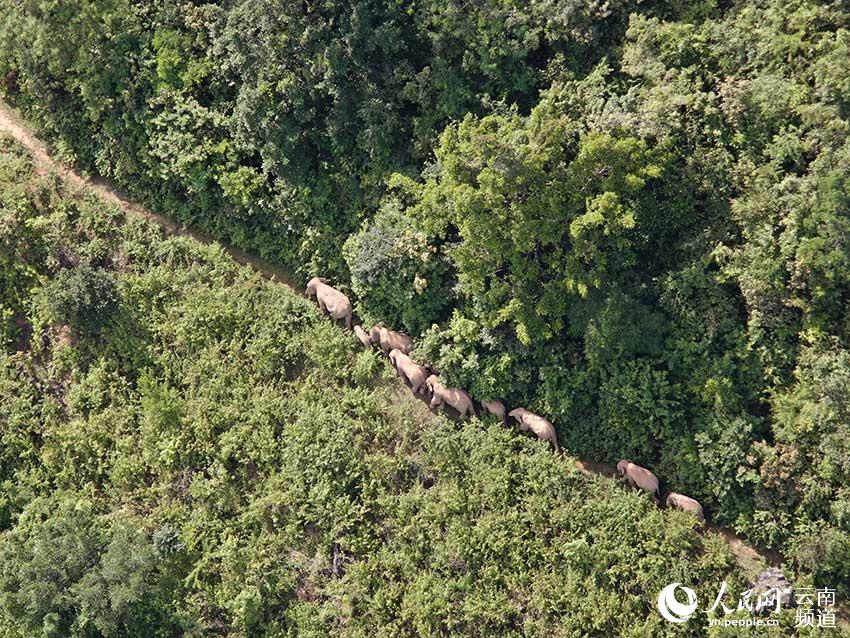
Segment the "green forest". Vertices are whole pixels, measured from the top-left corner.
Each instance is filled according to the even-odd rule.
[[[836,588],[841,604],[850,598],[850,6],[842,2],[789,1],[317,0],[8,0],[0,3],[0,95],[33,125],[65,163],[117,185],[150,209],[268,261],[300,284],[320,275],[348,295],[363,326],[381,323],[415,337],[414,358],[475,398],[526,407],[554,423],[562,455],[488,416],[458,423],[430,411],[401,386],[387,362],[322,316],[308,300],[234,262],[221,248],[174,236],[40,173],[23,147],[0,137],[0,638],[149,636],[552,637],[732,636],[697,620],[675,627],[658,617],[654,598],[669,581],[744,588],[747,579],[721,536],[607,479],[582,476],[573,458],[609,464],[628,458],[655,471],[664,488],[697,498],[711,521],[780,556],[795,585]],[[790,615],[772,635],[799,635]]]
[[[748,583],[721,535],[703,532],[690,514],[658,509],[650,500],[607,479],[583,477],[571,460],[489,418],[459,424],[430,412],[398,383],[378,352],[367,350],[320,315],[309,301],[233,262],[220,248],[165,234],[160,228],[62,188],[55,178],[38,176],[23,149],[0,136],[0,276],[6,332],[0,362],[0,638],[326,637],[381,638],[623,636],[700,636],[704,612],[683,632],[653,611],[657,592],[673,578],[714,590],[723,579],[740,592]],[[830,635],[795,631],[793,609],[771,636]],[[801,571],[797,583],[815,585],[814,575]]]

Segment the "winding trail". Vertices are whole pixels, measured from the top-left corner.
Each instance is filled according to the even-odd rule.
[[[0,99],[0,133],[6,133],[26,148],[32,155],[37,173],[42,175],[57,174],[74,190],[96,193],[105,203],[119,208],[128,214],[144,218],[160,226],[169,234],[189,237],[205,244],[221,245],[233,260],[256,271],[269,280],[288,287],[297,294],[302,294],[303,287],[298,285],[292,275],[258,257],[147,209],[131,200],[127,194],[100,177],[88,177],[63,164],[52,156],[47,146],[35,136],[29,126],[4,102]],[[767,565],[779,565],[784,562],[782,557],[774,552],[758,550],[729,530],[708,524],[707,529],[720,535],[724,538],[740,567],[751,580]],[[616,477],[616,471],[613,466],[576,459],[577,470],[588,477],[599,476]],[[424,404],[422,412],[433,416]]]
[[[301,294],[300,288],[295,282],[293,275],[258,257],[197,230],[178,223],[164,216],[154,212],[132,201],[127,193],[100,177],[88,177],[54,159],[45,144],[36,137],[28,125],[4,101],[0,100],[0,132],[8,134],[27,149],[32,155],[37,172],[42,175],[57,174],[74,190],[96,193],[105,203],[119,208],[126,213],[144,218],[160,226],[168,233],[172,235],[189,237],[205,244],[219,244],[234,261],[258,271],[266,278],[284,285]]]

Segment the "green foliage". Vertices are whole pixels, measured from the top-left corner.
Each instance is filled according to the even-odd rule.
[[[44,255],[44,246],[39,236],[26,226],[25,221],[31,212],[32,203],[25,193],[23,185],[32,174],[32,166],[27,157],[20,152],[20,148],[5,137],[0,137],[0,180],[9,186],[0,193],[0,345],[4,345],[26,337],[26,325],[22,324],[30,294],[38,279],[40,261]]]
[[[344,247],[344,253],[351,276],[352,289],[358,300],[357,310],[368,326],[383,321],[386,325],[399,327],[416,336],[426,327],[438,322],[453,301],[450,266],[414,221],[402,213],[397,202],[387,202],[369,225],[350,237]]]
[[[97,332],[109,322],[119,303],[119,293],[116,282],[110,273],[102,269],[83,264],[74,268],[61,271],[45,290],[48,312],[56,323],[69,325],[75,330],[83,332]]]
[[[798,525],[789,544],[792,552],[791,556],[799,568],[812,574],[816,582],[847,582],[850,576],[850,533],[836,529],[820,521],[815,523],[803,523]]]
[[[152,207],[304,275],[322,274],[351,292],[361,318],[419,334],[415,356],[479,399],[498,399],[546,414],[570,452],[598,462],[629,456],[657,471],[666,486],[700,499],[712,519],[786,554],[798,577],[845,588],[850,509],[847,372],[850,343],[850,86],[847,79],[850,14],[841,2],[568,2],[506,0],[402,2],[316,0],[308,3],[81,0],[0,2],[0,88],[68,158],[117,182]],[[392,412],[393,396],[371,399],[362,388],[382,388],[380,359],[326,325],[306,303],[279,293],[230,265],[219,252],[160,234],[84,200],[62,198],[6,140],[0,142],[0,482],[0,529],[11,529],[28,503],[61,488],[97,499],[97,517],[128,507],[155,529],[177,529],[191,566],[183,612],[207,630],[259,635],[514,633],[558,634],[549,607],[528,593],[533,579],[554,598],[588,590],[605,610],[598,634],[647,635],[663,629],[625,621],[647,617],[645,605],[581,573],[585,536],[563,538],[562,588],[536,567],[494,585],[461,548],[489,539],[433,527],[414,505],[408,515],[446,543],[417,558],[415,543],[391,536],[405,525],[391,504],[421,499],[437,520],[476,530],[477,517],[452,519],[472,485],[444,492],[423,485],[456,473],[497,472],[484,461],[445,460],[471,451],[472,424],[425,462],[423,424]],[[354,570],[368,563],[374,570],[341,587],[328,564],[333,552]],[[578,609],[561,633],[586,634],[594,616]],[[487,511],[516,537],[507,512],[488,500]],[[553,564],[547,548],[535,548],[531,565]],[[397,541],[401,558],[375,550]]]
[[[438,173],[422,185],[410,213],[442,237],[458,236],[459,242],[449,251],[464,296],[475,300],[480,320],[487,326],[511,325],[524,345],[550,337],[562,329],[570,295],[583,297],[607,283],[634,263],[633,247],[636,220],[651,213],[636,208],[635,195],[647,201],[646,181],[658,177],[662,170],[643,142],[628,138],[621,140],[605,135],[592,135],[578,141],[576,125],[563,118],[534,115],[527,122],[516,116],[489,116],[479,121],[467,117],[458,127],[446,130],[437,151]]]
[[[653,612],[653,599],[671,577],[712,588],[723,579],[743,584],[724,541],[713,533],[698,534],[693,518],[660,510],[644,496],[621,489],[608,479],[588,479],[575,470],[572,457],[552,454],[545,445],[499,424],[473,421],[458,425],[434,414],[398,386],[380,357],[322,318],[311,303],[235,264],[217,247],[203,247],[185,238],[165,238],[144,223],[74,203],[54,191],[45,210],[28,207],[13,236],[34,231],[41,241],[76,255],[97,253],[123,297],[115,323],[68,341],[46,323],[42,304],[27,305],[27,320],[45,332],[31,349],[0,356],[0,634],[5,638],[32,636],[226,636],[500,635],[531,636],[581,633],[590,625],[609,635],[681,635]],[[463,349],[478,344],[473,321],[456,316],[449,336]],[[33,300],[68,277],[67,270],[43,265]],[[480,384],[492,391],[522,359],[518,354]],[[432,330],[423,342],[425,349],[443,337]]]
[[[4,619],[3,636],[29,635],[82,637],[107,636],[170,636],[182,626],[173,612],[168,594],[160,588],[164,578],[151,547],[138,528],[129,523],[114,521],[110,524],[94,514],[90,503],[69,497],[35,499],[21,514],[18,525],[0,543],[0,561],[4,566],[0,574],[0,606]]]

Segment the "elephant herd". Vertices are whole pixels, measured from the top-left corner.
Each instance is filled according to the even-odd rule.
[[[411,388],[413,392],[424,396],[431,395],[430,405],[432,409],[448,404],[457,411],[462,419],[476,414],[474,402],[466,390],[445,386],[437,375],[415,362],[409,355],[413,348],[413,340],[408,336],[379,325],[373,326],[368,332],[359,325],[353,325],[354,334],[364,347],[370,348],[377,344],[390,360],[399,375]],[[511,418],[517,422],[521,431],[533,433],[540,439],[551,443],[555,452],[559,450],[556,431],[552,423],[545,418],[523,408],[517,408],[507,412],[503,403],[498,400],[480,401],[484,412],[500,418],[504,424]],[[334,320],[344,320],[347,329],[352,330],[353,305],[346,295],[329,285],[324,278],[315,277],[308,282],[306,296],[316,300],[321,311],[326,313]],[[617,473],[629,486],[648,492],[655,501],[660,503],[661,492],[658,479],[651,471],[628,460],[621,460],[617,465]],[[687,496],[671,491],[664,501],[667,507],[691,513],[701,522],[705,521],[703,509],[699,502]]]
[[[660,501],[660,493],[659,480],[651,471],[628,460],[620,460],[617,465],[617,472],[629,486],[648,492],[656,503]],[[701,504],[693,498],[674,492],[669,492],[664,500],[667,507],[691,513],[701,522],[705,522],[705,517]]]

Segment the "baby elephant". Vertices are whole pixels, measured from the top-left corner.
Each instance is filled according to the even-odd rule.
[[[451,388],[446,387],[439,379],[438,375],[431,375],[426,380],[426,384],[432,393],[432,398],[429,406],[433,409],[444,403],[449,405],[456,409],[462,419],[474,415],[474,409],[472,401],[467,392],[461,389]]]
[[[346,328],[351,330],[352,310],[352,305],[347,296],[327,284],[325,279],[317,277],[313,277],[307,284],[306,293],[308,297],[317,299],[320,310],[329,314],[334,320],[345,319]]]
[[[372,344],[371,339],[368,333],[358,324],[354,326],[353,330],[356,337],[366,348],[370,348]]]
[[[499,418],[503,423],[506,421],[507,413],[504,404],[498,400],[494,400],[490,401],[482,401],[481,404],[484,411]]]
[[[394,349],[398,349],[405,354],[409,354],[413,348],[413,340],[408,336],[398,332],[390,330],[383,326],[377,325],[372,327],[369,334],[372,343],[380,344],[382,349],[385,354]]]
[[[666,505],[669,507],[694,514],[701,522],[705,523],[705,518],[702,506],[699,502],[692,498],[675,492],[670,492],[666,499]]]
[[[532,431],[539,438],[543,440],[548,441],[553,445],[556,452],[559,450],[556,431],[552,423],[546,419],[523,408],[516,408],[508,413],[508,416],[515,418],[518,422],[520,431]]]
[[[621,477],[625,478],[628,484],[633,487],[637,487],[651,494],[655,500],[659,500],[660,496],[659,491],[659,482],[656,476],[650,471],[627,460],[620,460],[617,465],[617,470]]]
[[[425,386],[428,375],[428,371],[423,367],[417,364],[399,349],[393,349],[389,355],[390,361],[392,362],[400,376],[408,382],[411,386],[412,391],[417,394],[423,394],[425,390]]]

